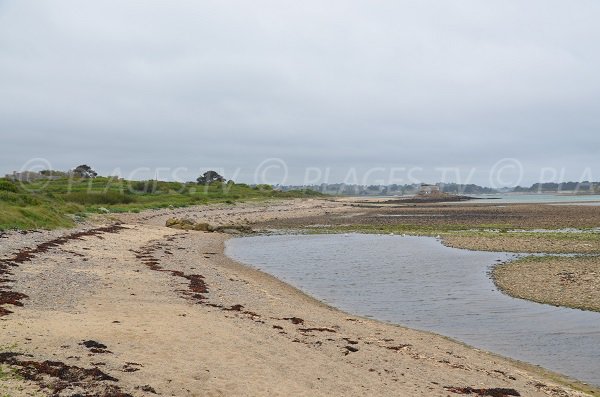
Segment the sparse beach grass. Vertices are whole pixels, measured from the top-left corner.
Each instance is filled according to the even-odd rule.
[[[73,221],[65,214],[75,214],[83,210],[81,206],[47,199],[41,199],[36,203],[16,203],[6,200],[0,197],[0,230],[13,229],[36,229],[34,228],[48,229],[73,226]]]

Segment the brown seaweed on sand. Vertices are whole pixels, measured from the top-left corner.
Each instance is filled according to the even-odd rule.
[[[50,249],[59,247],[67,243],[72,240],[79,240],[83,237],[90,236],[94,236],[101,238],[101,233],[116,233],[123,229],[123,227],[116,224],[108,226],[73,233],[39,244],[34,248],[23,248],[10,258],[0,259],[0,317],[10,314],[12,311],[1,306],[3,305],[10,304],[14,306],[23,306],[22,300],[28,297],[24,294],[10,291],[9,287],[5,286],[10,280],[6,276],[11,274],[10,267],[16,267],[35,258],[38,254],[45,253]]]
[[[62,362],[45,360],[40,362],[31,360],[22,360],[17,358],[23,354],[12,352],[0,353],[0,364],[11,365],[9,366],[17,367],[16,372],[25,379],[36,383],[52,392],[51,396],[61,396],[66,389],[75,388],[80,388],[86,391],[86,396],[105,397],[134,397],[130,394],[123,392],[121,388],[113,384],[108,384],[105,382],[118,382],[118,380],[97,368],[85,368],[68,365]]]
[[[506,388],[483,388],[461,387],[452,387],[448,386],[444,388],[451,392],[458,394],[472,394],[480,396],[502,397],[517,396],[522,396],[519,392],[514,389]]]

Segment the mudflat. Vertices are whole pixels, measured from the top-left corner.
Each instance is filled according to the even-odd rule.
[[[12,396],[45,395],[147,396],[160,395],[195,396],[337,395],[342,396],[365,395],[436,396],[460,395],[523,396],[591,396],[596,390],[539,369],[463,345],[443,337],[346,314],[317,301],[273,277],[239,264],[224,255],[224,243],[231,235],[170,229],[162,226],[168,217],[181,216],[223,224],[231,222],[277,222],[307,217],[349,216],[357,209],[329,201],[311,201],[190,208],[129,214],[107,224],[87,225],[75,230],[22,234],[8,233],[0,245],[2,280],[0,330],[1,393]]]
[[[281,227],[307,227],[317,225],[343,226],[347,225],[362,226],[375,226],[383,228],[402,226],[408,229],[418,230],[425,227],[442,231],[467,230],[471,228],[500,230],[507,229],[555,229],[578,228],[600,228],[600,206],[532,204],[483,204],[475,201],[450,204],[416,204],[392,205],[375,202],[367,204],[359,203],[347,199],[337,202],[352,210],[346,215],[333,212],[318,215],[310,214],[304,216],[266,220],[265,225]]]
[[[586,310],[600,311],[600,256],[580,257],[536,257],[519,260],[496,267],[493,272],[493,277],[497,285],[503,290],[512,296],[558,306],[564,306]]]

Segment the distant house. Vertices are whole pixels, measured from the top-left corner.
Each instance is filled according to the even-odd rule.
[[[418,192],[419,195],[428,195],[433,194],[440,193],[440,189],[439,186],[435,185],[427,184],[421,184],[420,188]]]

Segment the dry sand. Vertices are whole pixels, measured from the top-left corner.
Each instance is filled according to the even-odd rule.
[[[93,233],[61,232],[68,237],[57,239],[56,234],[43,234],[30,241],[26,250],[14,234],[2,240],[5,270],[12,281],[3,283],[4,290],[26,294],[22,306],[2,305],[14,312],[0,317],[0,361],[4,362],[0,383],[0,394],[14,397],[27,395],[152,396],[445,396],[460,395],[583,396],[552,374],[466,346],[443,337],[350,315],[324,305],[268,275],[239,264],[224,256],[225,234],[178,231],[161,226],[174,212],[200,220],[248,222],[268,219],[348,210],[338,204],[314,200],[281,204],[228,206],[157,211],[122,217],[126,223],[114,228],[98,229]],[[8,364],[21,375],[11,376]]]

